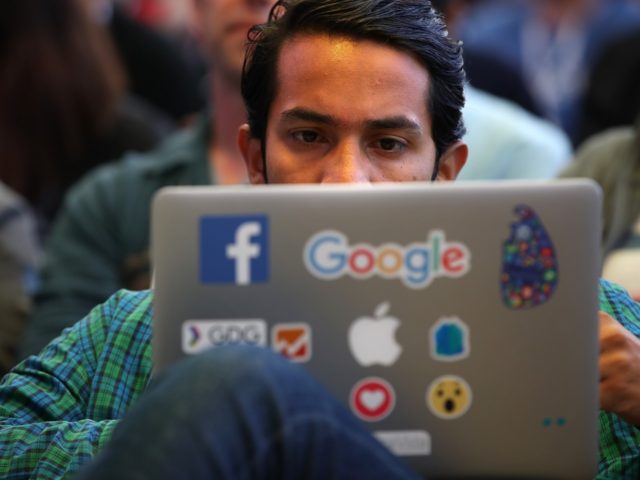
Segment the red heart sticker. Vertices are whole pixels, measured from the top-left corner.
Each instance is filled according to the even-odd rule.
[[[389,383],[380,378],[370,377],[360,381],[352,388],[350,396],[350,405],[353,412],[361,419],[367,421],[377,421],[381,420],[390,414],[395,405],[395,392]]]

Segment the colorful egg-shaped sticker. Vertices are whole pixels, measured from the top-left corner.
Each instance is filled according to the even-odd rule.
[[[558,263],[554,246],[548,233],[540,219],[533,209],[525,205],[518,205],[514,211],[518,219],[511,224],[511,235],[503,244],[503,264],[500,282],[502,298],[506,306],[513,309],[525,309],[539,306],[547,302],[554,293],[558,283]]]

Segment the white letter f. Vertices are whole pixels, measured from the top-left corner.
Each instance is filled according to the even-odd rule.
[[[236,269],[236,284],[241,285],[248,285],[251,279],[250,266],[250,262],[252,258],[257,258],[260,254],[260,246],[250,242],[251,237],[261,234],[261,225],[257,222],[245,222],[238,227],[235,233],[235,243],[227,245],[226,254],[228,258],[235,259]]]

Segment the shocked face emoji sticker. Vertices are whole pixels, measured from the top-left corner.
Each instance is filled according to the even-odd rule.
[[[436,378],[431,384],[427,392],[427,404],[432,413],[436,416],[443,419],[455,419],[460,417],[466,413],[471,405],[472,397],[472,392],[467,382],[460,377],[449,375]]]

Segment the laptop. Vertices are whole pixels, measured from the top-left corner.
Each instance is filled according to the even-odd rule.
[[[156,374],[181,359],[224,344],[251,344],[271,349],[302,365],[351,410],[379,440],[421,474],[434,478],[589,478],[596,474],[598,457],[597,324],[601,195],[597,185],[585,179],[547,182],[414,183],[374,185],[310,185],[165,188],[154,198],[152,220],[152,253],[154,265],[154,366]]]

